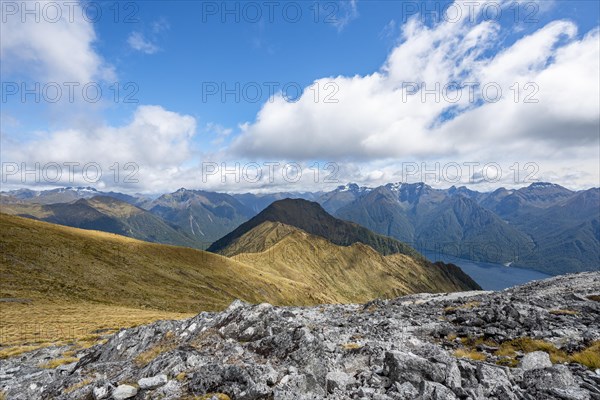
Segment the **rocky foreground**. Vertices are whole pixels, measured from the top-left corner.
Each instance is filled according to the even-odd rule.
[[[165,321],[122,331],[110,337],[108,341],[77,354],[79,361],[52,369],[39,368],[40,364],[60,357],[65,348],[47,348],[0,362],[0,382],[7,399],[322,399],[600,399],[600,271],[558,277],[499,292],[470,292],[441,295],[425,294],[407,296],[388,301],[379,300],[363,305],[329,305],[313,307],[275,307],[268,304],[252,305],[237,301],[221,313],[202,313],[187,321]]]

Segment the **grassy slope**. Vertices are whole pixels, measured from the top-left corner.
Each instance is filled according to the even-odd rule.
[[[0,358],[14,355],[52,344],[74,343],[79,347],[86,347],[101,339],[104,335],[120,328],[143,324],[162,319],[178,319],[190,317],[200,311],[224,309],[235,297],[252,302],[269,301],[276,304],[307,304],[309,289],[304,285],[274,276],[218,255],[187,248],[148,243],[104,232],[77,229],[4,214],[0,214],[0,324]]]
[[[281,223],[267,221],[240,237],[234,244],[236,248],[234,259],[243,263],[253,265],[258,269],[278,274],[291,280],[306,282],[316,296],[324,296],[327,302],[363,302],[371,300],[375,297],[392,297],[410,293],[425,292],[444,292],[470,289],[465,284],[449,276],[447,268],[422,262],[402,254],[382,255],[368,246],[361,243],[356,243],[350,246],[337,246],[322,238]]]
[[[113,233],[152,242],[191,247],[197,247],[195,241],[182,232],[175,229],[158,217],[149,212],[120,200],[105,196],[97,196],[89,199],[81,199],[71,203],[62,203],[45,205],[33,203],[10,203],[1,205],[0,209],[3,213],[28,217],[57,224],[85,229],[96,230]]]
[[[103,232],[82,230],[0,214],[0,244],[3,255],[0,266],[0,298],[28,298],[45,302],[91,302],[131,307],[139,307],[182,312],[197,312],[201,310],[218,310],[228,305],[233,299],[238,298],[253,302],[269,301],[278,304],[305,303],[305,289],[300,283],[291,282],[221,256],[193,249],[149,243]]]

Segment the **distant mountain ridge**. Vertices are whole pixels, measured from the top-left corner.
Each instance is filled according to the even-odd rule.
[[[43,221],[77,228],[107,232],[126,236],[145,241],[190,247],[194,247],[194,241],[183,232],[165,222],[160,218],[145,210],[113,197],[100,196],[89,198],[82,198],[70,203],[32,204],[4,204],[0,210],[4,213],[31,218]]]
[[[359,223],[379,233],[389,235],[412,244],[417,248],[431,250],[477,261],[486,261],[530,268],[552,274],[558,274],[600,269],[600,236],[597,228],[600,224],[600,201],[597,188],[574,192],[559,185],[543,182],[536,182],[526,187],[508,190],[503,188],[485,194],[465,188],[434,189],[423,183],[410,184],[400,183],[381,186],[347,204],[336,211],[335,216]]]
[[[158,198],[142,205],[151,213],[178,227],[188,236],[193,239],[197,248],[205,249],[216,239],[231,231],[254,215],[252,209],[246,206],[230,195],[221,193],[217,193],[198,190],[189,190],[182,188],[173,193],[163,195]]]
[[[548,182],[537,182],[519,189],[500,188],[490,192],[479,192],[463,186],[444,189],[435,189],[423,183],[391,183],[373,188],[352,183],[341,185],[329,192],[284,192],[265,194],[231,194],[182,189],[156,198],[143,195],[132,196],[113,192],[99,192],[92,188],[62,188],[40,192],[27,189],[0,193],[0,206],[37,203],[48,204],[67,204],[81,198],[90,198],[100,195],[116,198],[147,210],[190,239],[193,243],[185,245],[203,249],[262,211],[273,202],[286,198],[298,198],[319,202],[325,210],[334,216],[360,224],[377,233],[395,238],[419,249],[435,251],[474,260],[526,267],[552,274],[600,269],[600,202],[597,188],[575,191]]]

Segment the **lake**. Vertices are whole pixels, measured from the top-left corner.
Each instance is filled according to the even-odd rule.
[[[500,264],[472,261],[434,252],[422,251],[420,252],[432,261],[441,261],[457,265],[480,285],[485,290],[500,290],[519,285],[535,280],[545,279],[552,276],[534,270],[522,268],[508,267]]]

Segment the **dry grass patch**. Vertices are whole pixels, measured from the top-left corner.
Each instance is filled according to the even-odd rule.
[[[444,311],[446,313],[451,313],[457,311],[455,310],[464,309],[471,309],[479,307],[481,303],[477,301],[472,301],[461,305],[455,306],[450,306],[445,308]]]
[[[459,358],[466,358],[477,361],[485,361],[486,359],[486,355],[482,353],[475,350],[465,349],[459,349],[454,352],[455,356]]]
[[[575,353],[570,356],[570,360],[588,367],[592,369],[596,369],[600,368],[600,341],[595,341],[586,349],[580,352]]]
[[[147,350],[139,354],[134,360],[134,361],[138,367],[143,368],[161,354],[173,350],[177,348],[178,344],[173,333],[169,330],[160,341]]]
[[[537,351],[543,351],[549,354],[552,363],[567,363],[571,362],[578,363],[592,369],[600,368],[600,341],[593,342],[590,346],[583,350],[572,354],[568,354],[564,351],[559,349],[551,343],[541,340],[536,340],[528,338],[519,338],[502,344],[500,348],[494,355],[507,358],[507,363],[517,364],[516,360],[517,352],[526,353]]]
[[[221,393],[211,393],[213,394],[208,394],[201,396],[196,399],[201,400],[209,400],[214,398],[215,397],[219,400],[231,400],[231,399],[228,395]]]
[[[34,302],[30,304],[14,303],[0,303],[0,312],[2,316],[0,320],[0,359],[15,356],[22,353],[53,345],[71,345],[76,348],[86,348],[104,341],[103,336],[113,333],[122,328],[127,328],[166,319],[185,319],[194,315],[188,314],[95,304],[82,303],[74,304],[58,304]],[[64,353],[63,357],[72,357],[77,353],[74,348],[72,351]]]
[[[348,351],[361,349],[364,346],[358,343],[345,343],[340,346],[345,350],[349,350]]]
[[[506,352],[515,351],[519,351],[523,353],[530,353],[536,351],[543,351],[549,354],[552,363],[562,363],[570,361],[566,352],[557,348],[554,344],[543,340],[539,340],[523,337],[502,344],[501,347]]]
[[[555,310],[552,310],[548,312],[553,315],[559,315],[561,316],[566,315],[576,315],[580,314],[576,311],[564,309],[559,309]]]
[[[66,358],[61,358],[50,360],[48,362],[40,364],[39,366],[40,368],[53,369],[57,368],[59,366],[69,364],[78,361],[79,359],[75,357],[64,357]]]
[[[89,378],[86,378],[86,379],[69,387],[65,388],[64,392],[68,394],[86,386],[93,382],[93,379]]]

